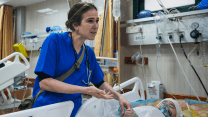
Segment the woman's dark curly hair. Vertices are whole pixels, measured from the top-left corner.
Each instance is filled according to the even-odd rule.
[[[88,11],[89,10],[93,9],[97,10],[96,6],[94,4],[90,3],[81,2],[81,3],[76,4],[69,10],[68,15],[68,19],[65,24],[67,28],[72,30],[73,31],[75,30],[73,26],[73,24],[77,26],[80,25],[83,18],[82,19],[82,15]]]

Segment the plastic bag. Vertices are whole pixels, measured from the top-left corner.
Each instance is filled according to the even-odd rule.
[[[154,107],[150,106],[140,106],[142,107],[137,107],[133,108],[134,112],[140,117],[165,117],[162,112],[158,109]]]
[[[119,106],[119,102],[116,100],[104,100],[103,98],[102,106],[103,104],[103,108],[99,115],[96,117],[118,117],[116,116],[120,113],[118,112]]]

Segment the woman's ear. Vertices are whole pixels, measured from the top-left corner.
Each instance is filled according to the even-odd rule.
[[[77,23],[74,23],[72,24],[75,30],[75,31],[79,30],[78,25]]]

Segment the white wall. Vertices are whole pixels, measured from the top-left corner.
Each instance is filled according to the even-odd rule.
[[[142,46],[142,52],[145,57],[148,57],[148,65],[145,65],[144,68],[145,71],[143,72],[143,66],[124,64],[124,58],[126,57],[130,57],[138,51],[140,50],[140,46],[122,46],[121,49],[121,82],[123,82],[133,77],[138,77],[142,80],[144,88],[145,86],[146,88],[146,83],[150,83],[153,80],[161,81],[157,73],[156,68],[156,59],[157,61],[156,50],[157,50],[156,45],[144,45],[146,46]],[[192,91],[181,70],[174,54],[169,44],[163,44],[164,45],[161,45],[160,53],[161,51],[161,56],[159,56],[157,66],[158,66],[158,70],[160,74],[166,88],[172,93],[190,95],[195,95]],[[184,70],[197,95],[206,97],[206,94],[203,88],[194,72],[190,66],[183,53],[181,47],[180,49],[180,44],[173,44],[173,45],[181,63]],[[208,89],[208,68],[202,67],[201,68],[202,63],[202,59],[201,59],[196,55],[196,51],[194,51],[190,56],[190,60],[195,68],[202,81],[207,89]],[[189,44],[183,44],[185,50],[187,54],[193,49],[194,45],[195,44],[191,43]],[[206,52],[206,60],[208,63],[208,52]],[[208,50],[208,42],[206,42],[206,50]],[[127,87],[132,89],[132,86]]]
[[[144,88],[146,88],[146,83],[150,83],[153,80],[161,81],[157,73],[156,68],[156,62],[157,58],[156,53],[157,50],[156,45],[146,45],[141,47],[143,52],[142,52],[145,57],[148,57],[148,65],[144,66],[144,73],[143,70],[143,66],[124,64],[124,61],[125,57],[130,57],[140,50],[140,46],[121,46],[121,82],[123,82],[133,77],[138,77],[142,80]],[[158,70],[160,74],[165,86],[171,94],[172,93],[188,95],[195,95],[188,84],[181,70],[174,54],[169,44],[163,44],[160,49],[161,55],[158,59]],[[196,75],[190,66],[189,62],[186,59],[180,47],[180,44],[173,44],[173,45],[181,63],[184,70],[190,82],[198,96],[202,96],[205,97],[207,96],[201,84]],[[202,67],[201,68],[202,63],[202,59],[201,59],[196,55],[196,51],[195,51],[190,55],[190,60],[195,68],[202,81],[208,91],[208,68]],[[125,20],[130,20],[133,16],[133,9],[132,11],[133,7],[131,4],[128,9],[127,7],[125,10],[125,12],[121,12],[121,17]],[[194,45],[193,43],[188,43],[190,44],[185,44],[183,45],[185,50],[187,54],[193,49]],[[207,65],[208,63],[208,51],[206,51],[206,59]],[[206,42],[206,50],[208,49],[208,42]],[[121,37],[121,41],[127,39]],[[134,86],[132,85],[127,88],[131,88]],[[128,17],[122,17],[126,15],[127,13]],[[125,1],[121,1],[121,3],[124,2]],[[138,23],[141,24],[143,23]]]
[[[66,30],[65,22],[66,22],[69,9],[69,8],[68,4],[66,0],[48,0],[43,2],[42,2],[27,6],[26,9],[26,26],[25,30],[26,32],[37,33],[46,33],[46,27],[60,26],[63,30]],[[28,78],[36,78],[36,76],[34,73],[35,68],[39,57],[40,52],[38,51],[32,51],[32,56],[30,61],[31,67],[30,69],[25,72],[28,74],[29,74]],[[59,10],[58,11],[53,13],[54,14],[42,14],[37,12],[37,10],[45,9],[48,8],[55,10]]]
[[[26,8],[26,31],[36,32],[40,32],[45,31],[45,27],[51,26],[60,25],[63,29],[67,16],[68,7],[65,0],[51,0],[41,3],[31,5]],[[189,95],[194,95],[189,86],[182,73],[174,55],[169,45],[162,45],[161,50],[161,55],[158,61],[158,69],[160,74],[167,89],[172,93],[182,94]],[[124,57],[130,57],[139,50],[139,46],[121,46],[121,81],[123,82],[135,76],[140,77],[145,87],[147,82],[148,84],[152,80],[159,80],[156,70],[156,45],[147,45],[142,47],[143,53],[145,57],[148,57],[149,61],[148,65],[144,67],[145,71],[145,79],[143,76],[143,70],[141,66],[133,65],[128,65],[124,64]],[[196,76],[184,56],[179,45],[180,44],[174,44],[174,46],[181,62],[184,69],[189,79],[195,90],[199,96],[206,96],[204,91]],[[133,15],[133,0],[126,1],[128,0],[121,0],[121,21],[132,19]],[[208,68],[196,67],[198,73],[206,87],[208,90]],[[37,76],[33,73],[39,56],[39,51],[33,51],[33,55],[32,60],[30,63],[31,65],[29,78],[34,78]],[[39,9],[48,8],[48,7],[60,11],[52,15],[41,15],[35,12],[35,11]],[[190,59],[193,63],[194,67],[200,65],[202,60],[198,59],[195,52],[190,56]],[[188,53],[193,49],[193,44],[184,44],[185,51]],[[128,87],[132,89],[132,86]],[[29,71],[26,72],[29,73]]]
[[[59,26],[63,29],[66,29],[65,23],[67,19],[67,15],[69,8],[68,4],[66,0],[48,0],[43,2],[31,5],[26,7],[26,31],[28,31],[34,33],[42,33],[46,32],[46,27],[50,27],[52,28],[54,26]],[[37,12],[37,10],[45,9],[47,8],[51,8],[49,9],[57,10],[57,12],[55,12],[52,14],[46,14]]]
[[[120,6],[121,12],[121,21],[132,20],[133,18],[133,0],[121,0],[121,8]]]

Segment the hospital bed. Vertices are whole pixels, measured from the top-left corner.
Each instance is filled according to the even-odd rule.
[[[113,106],[118,105],[118,101],[117,101],[113,99],[109,100],[98,99],[94,97],[85,102],[81,107],[76,116],[77,117],[100,117],[100,115],[104,109],[106,105],[110,107],[115,107]],[[120,89],[130,85],[130,84],[135,83],[134,86],[133,90],[129,92],[122,94],[129,102],[133,102],[139,100],[145,100],[143,85],[141,81],[138,77],[135,77],[123,83],[118,86],[113,87],[116,91],[120,90]],[[140,90],[140,94],[139,96],[138,90]]]
[[[15,99],[12,97],[10,91],[13,91],[14,89],[14,84],[16,85],[22,82],[25,79],[15,79],[18,75],[24,72],[31,67],[30,66],[30,65],[26,58],[20,53],[19,52],[15,52],[5,58],[1,60],[0,59],[0,64],[3,63],[6,65],[0,69],[0,92],[1,90],[0,97],[0,109],[5,109],[9,108],[18,107],[21,102],[21,100]],[[74,105],[72,101],[66,101],[68,102],[64,102],[50,105],[32,109],[16,112],[9,114],[1,115],[1,117],[60,117],[61,114],[64,117],[70,116],[73,109]],[[6,88],[8,95],[9,98],[8,99],[4,92]],[[20,56],[23,60],[23,62],[20,62]],[[14,58],[14,61],[8,61],[12,58]]]
[[[58,103],[50,105],[22,111],[16,112],[10,114],[6,114],[0,117],[69,117],[72,111],[73,107],[74,107],[73,102],[69,101],[66,102]],[[94,97],[85,102],[81,107],[79,111],[76,116],[77,117],[98,117],[103,110],[104,107],[103,104],[104,103],[110,106],[118,105],[116,100],[113,99],[109,100],[98,99]],[[114,89],[117,91],[133,83],[135,83],[133,90],[129,92],[122,94],[127,100],[131,102],[135,101],[139,99],[143,100],[145,99],[144,95],[144,91],[142,83],[140,79],[136,77],[135,77],[123,83],[119,86],[115,86]],[[142,95],[139,95],[138,90],[140,90],[140,94]]]
[[[12,98],[10,91],[14,91],[14,84],[17,85],[22,82],[24,81],[24,79],[20,77],[15,77],[21,74],[26,71],[26,70],[30,68],[30,65],[26,58],[20,53],[18,52],[16,52],[12,54],[1,60],[0,59],[0,64],[4,63],[5,65],[4,67],[0,68],[0,102],[0,109],[11,108],[15,106],[16,107],[20,104],[20,100]],[[21,63],[19,59],[20,56],[23,60],[23,62],[26,64]],[[8,94],[8,97],[10,98],[7,98],[4,92],[6,90]],[[9,60],[14,57],[14,61],[9,61]]]

